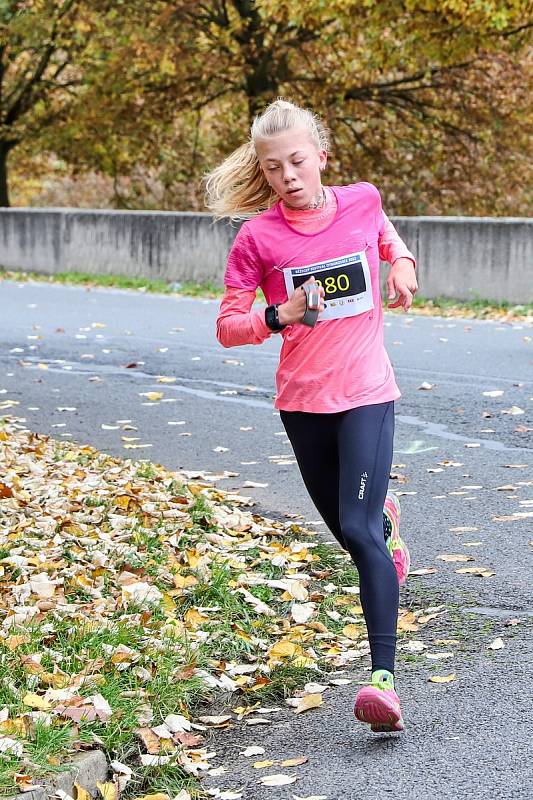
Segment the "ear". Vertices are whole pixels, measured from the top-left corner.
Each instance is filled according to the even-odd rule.
[[[319,156],[320,166],[319,164],[320,171],[324,171],[327,165],[327,151],[325,150],[320,150],[319,152]]]

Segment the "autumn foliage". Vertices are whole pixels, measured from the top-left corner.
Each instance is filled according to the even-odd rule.
[[[0,205],[8,202],[7,185],[16,204],[95,205],[137,208],[202,209],[201,175],[246,138],[252,116],[279,94],[318,110],[331,130],[333,144],[327,180],[333,183],[365,179],[377,182],[387,199],[388,210],[395,213],[526,215],[530,206],[531,166],[531,7],[527,0],[390,0],[386,2],[341,0],[207,0],[203,2],[128,0],[82,2],[78,0],[0,1]]]

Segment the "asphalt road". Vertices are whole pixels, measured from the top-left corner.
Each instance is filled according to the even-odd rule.
[[[484,321],[386,314],[386,342],[403,396],[396,404],[396,431],[392,487],[402,493],[402,530],[411,547],[413,569],[435,567],[436,573],[410,578],[401,595],[401,606],[446,604],[451,613],[434,622],[428,636],[462,636],[465,644],[440,674],[457,673],[455,682],[440,685],[428,683],[429,663],[423,654],[413,661],[399,653],[397,684],[408,728],[402,736],[373,736],[350,715],[355,687],[336,688],[321,710],[295,717],[288,711],[273,712],[270,727],[216,735],[217,764],[229,770],[210,785],[242,792],[243,798],[378,798],[389,792],[418,800],[433,792],[440,798],[525,798],[530,796],[531,640],[528,629],[532,619],[530,546],[533,514],[533,331],[531,326]],[[118,457],[155,460],[171,469],[239,473],[218,483],[254,498],[257,511],[270,516],[298,513],[331,540],[305,492],[280,421],[272,405],[279,339],[275,336],[261,346],[223,349],[213,335],[218,302],[125,291],[2,281],[0,285],[0,411],[24,419],[31,430],[93,446]],[[259,774],[239,752],[258,741],[268,749],[264,758],[309,757],[293,785],[269,789],[258,784]],[[454,572],[463,565],[438,559],[439,554],[474,554],[475,562],[495,572],[488,578]],[[494,651],[487,648],[497,635],[504,639],[505,649]],[[162,391],[163,397],[154,403],[144,394]],[[174,383],[157,382],[160,376],[177,378]],[[248,480],[268,485],[246,489]],[[365,678],[366,663],[354,678]],[[522,620],[518,625],[506,625],[511,617]]]

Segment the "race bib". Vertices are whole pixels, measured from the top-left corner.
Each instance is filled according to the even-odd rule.
[[[336,258],[302,267],[288,267],[283,270],[288,297],[313,274],[316,282],[324,288],[324,298],[325,308],[318,318],[318,322],[361,314],[374,308],[370,271],[365,251],[361,251]]]

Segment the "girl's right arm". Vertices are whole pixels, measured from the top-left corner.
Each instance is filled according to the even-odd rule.
[[[260,344],[272,335],[273,331],[267,326],[265,320],[264,309],[251,311],[256,295],[256,291],[226,286],[216,323],[216,333],[218,341],[225,347],[229,347],[250,344]]]

